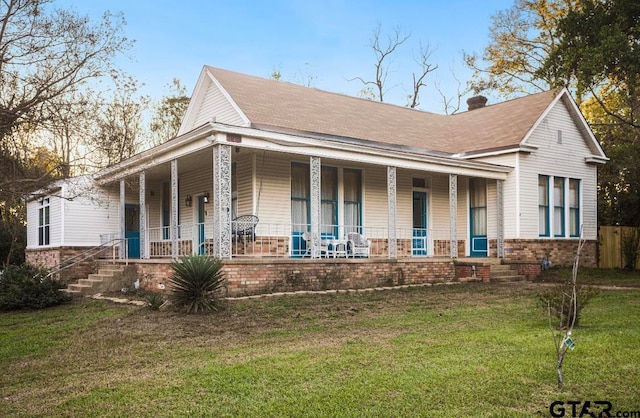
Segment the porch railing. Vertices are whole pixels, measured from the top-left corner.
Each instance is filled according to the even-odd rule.
[[[311,256],[309,234],[304,233],[310,231],[309,225],[300,225],[265,223],[256,224],[254,233],[232,234],[231,251],[232,257],[280,258],[302,258]],[[388,229],[383,227],[367,227],[336,225],[322,225],[320,229],[321,252],[316,256],[325,257],[347,257],[354,254],[347,248],[349,233],[359,233],[366,243],[367,250],[358,252],[359,257],[388,258]],[[398,228],[396,232],[398,258],[417,257],[450,256],[450,230],[444,229]],[[190,225],[179,225],[178,230],[178,257],[195,253],[214,255],[213,227],[212,223],[198,223]],[[149,255],[153,258],[171,257],[173,253],[168,227],[148,228],[149,246]]]

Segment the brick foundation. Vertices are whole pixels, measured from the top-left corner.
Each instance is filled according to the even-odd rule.
[[[552,266],[561,267],[572,267],[578,244],[578,239],[573,239],[553,240],[545,239],[523,240],[505,240],[505,258],[512,261],[520,261],[533,262],[541,264],[543,258],[547,257]],[[584,267],[597,267],[596,251],[597,241],[594,240],[585,242],[580,261],[580,265]]]
[[[226,292],[228,296],[237,296],[284,291],[359,288],[396,285],[454,281],[456,277],[453,261],[446,259],[397,260],[363,259],[315,260],[267,259],[254,260],[230,260],[225,262],[224,270],[227,281]],[[138,261],[129,261],[134,266],[144,288],[156,291],[161,290],[168,291],[168,279],[172,273],[170,260]]]
[[[463,261],[455,261],[455,273],[457,278],[475,278],[483,281],[484,282],[490,282],[491,265],[487,264],[476,263],[468,264]],[[475,271],[473,270],[473,266],[475,266]]]
[[[56,247],[54,248],[32,249],[26,249],[26,262],[33,265],[47,268],[51,268],[59,265],[66,260],[80,255],[91,247]],[[72,266],[62,271],[57,278],[66,283],[71,283],[81,279],[86,279],[89,274],[96,272],[96,258],[92,257],[84,261],[80,261]]]
[[[542,268],[541,263],[537,262],[523,262],[509,261],[505,261],[505,264],[509,264],[513,267],[511,268],[516,270],[519,275],[525,276],[527,280],[533,280],[537,278],[541,274]]]

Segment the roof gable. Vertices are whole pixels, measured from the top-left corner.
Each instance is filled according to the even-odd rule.
[[[598,143],[566,89],[547,91],[453,115],[442,115],[325,91],[281,81],[271,80],[206,66],[202,72],[179,133],[184,133],[198,126],[196,121],[206,122],[215,116],[218,122],[252,127],[270,131],[329,137],[345,140],[358,140],[379,144],[419,149],[440,154],[464,156],[468,158],[493,150],[515,150],[527,146],[527,138],[551,107],[560,102],[567,106],[573,119],[596,157],[607,159]],[[215,95],[219,95],[216,113],[206,109],[206,103]],[[218,118],[225,113],[236,115],[227,122]],[[208,120],[202,115],[210,115]]]
[[[204,67],[197,82],[191,99],[177,135],[181,135],[194,129],[204,124],[214,120],[219,122],[242,126],[248,126],[250,121],[230,96],[229,94],[211,74],[208,67]]]

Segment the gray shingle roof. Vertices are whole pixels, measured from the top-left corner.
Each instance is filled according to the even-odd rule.
[[[540,116],[556,97],[558,91],[548,91],[454,115],[441,115],[389,104],[338,94],[285,82],[266,79],[211,67],[206,69],[217,79],[254,126],[277,130],[296,131],[371,141],[386,144],[412,147],[451,154],[512,147],[518,146]]]

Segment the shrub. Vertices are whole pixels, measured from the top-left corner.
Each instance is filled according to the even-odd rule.
[[[145,299],[149,307],[153,310],[159,310],[165,300],[164,296],[162,294],[153,292],[154,293],[149,293],[145,295]]]
[[[552,314],[558,319],[561,328],[567,327],[571,323],[571,319],[573,312],[573,306],[571,302],[572,285],[570,281],[554,286],[539,295],[540,306],[547,310],[550,306]],[[574,326],[578,328],[580,321],[580,316],[581,312],[591,299],[599,294],[598,289],[590,286],[578,286],[576,289],[576,309]]]
[[[59,290],[66,286],[53,278],[46,278],[47,271],[27,264],[19,266],[11,265],[0,275],[0,310],[31,309],[38,309],[61,304],[70,300],[71,296]]]
[[[184,308],[187,313],[218,310],[220,303],[220,298],[225,279],[222,271],[223,263],[218,259],[202,255],[190,255],[172,263],[173,275],[168,279],[173,288],[169,298],[174,306]]]

